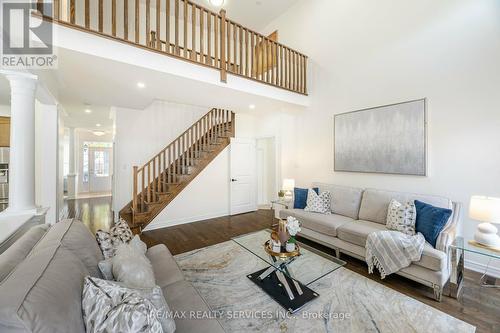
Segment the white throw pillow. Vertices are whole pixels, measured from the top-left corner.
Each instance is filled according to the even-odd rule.
[[[173,333],[175,330],[175,323],[171,316],[169,307],[164,298],[160,287],[156,286],[150,289],[134,289],[128,288],[119,283],[90,277],[86,277],[84,281],[84,285],[82,297],[82,310],[87,332],[132,332]]]
[[[322,192],[318,195],[313,189],[309,189],[308,192],[307,203],[304,211],[310,212],[314,212],[326,214],[331,214],[331,192],[327,191]]]
[[[393,198],[389,204],[386,223],[386,227],[391,230],[395,230],[410,235],[415,235],[416,213],[416,208],[413,202],[409,202],[402,204]]]
[[[155,279],[153,269],[149,259],[145,256],[146,246],[140,239],[138,235],[136,235],[129,244],[121,243],[116,249],[115,255],[112,259],[113,267],[113,275],[116,281],[122,282],[127,286],[133,288],[151,288],[155,286]]]

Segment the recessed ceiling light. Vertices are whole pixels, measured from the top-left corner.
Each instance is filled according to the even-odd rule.
[[[101,125],[102,124],[98,123],[97,122],[96,127],[101,127]]]
[[[224,0],[209,0],[210,4],[214,6],[222,6],[224,4]]]
[[[142,82],[138,82],[137,85],[137,87],[143,89],[141,88],[145,88],[145,84]]]
[[[97,136],[102,136],[106,134],[105,132],[101,131],[93,131],[93,134]]]
[[[249,108],[253,110],[254,109],[257,107],[253,104],[251,104],[250,103]]]
[[[84,112],[88,114],[92,113],[92,110],[88,108],[87,108],[83,111],[86,111]]]

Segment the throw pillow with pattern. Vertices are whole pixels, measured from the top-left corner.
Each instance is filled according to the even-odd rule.
[[[121,219],[110,229],[109,232],[101,230],[96,231],[96,240],[102,252],[105,259],[113,257],[115,253],[117,246],[123,243],[128,243],[132,240],[134,236],[128,224],[125,220]]]
[[[311,212],[315,212],[325,214],[331,214],[331,194],[329,191],[325,191],[318,194],[313,190],[309,188],[306,208],[305,206],[304,211]]]
[[[416,213],[416,208],[414,202],[409,202],[402,204],[393,198],[389,204],[386,222],[386,227],[391,230],[399,231],[408,235],[415,235]]]
[[[90,277],[86,277],[84,281],[84,286],[82,296],[82,310],[87,332],[97,332],[101,333],[110,332],[128,332],[173,333],[176,327],[173,319],[170,315],[170,310],[164,298],[161,288],[157,286],[153,288],[143,289],[137,289],[129,288],[120,283]]]

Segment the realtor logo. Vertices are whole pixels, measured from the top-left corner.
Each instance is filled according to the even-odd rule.
[[[11,69],[39,69],[56,68],[57,62],[57,57],[54,53],[53,46],[53,27],[51,23],[42,19],[41,15],[35,15],[38,13],[31,2],[2,2],[1,6],[2,10],[1,16],[2,22],[1,26],[3,31],[1,40],[2,44],[1,49],[1,67]],[[52,12],[52,3],[44,3],[44,11]]]

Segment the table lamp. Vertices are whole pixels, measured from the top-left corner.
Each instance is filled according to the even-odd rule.
[[[500,223],[500,198],[487,197],[483,196],[472,196],[470,201],[469,214],[469,218],[482,222],[478,226],[474,236],[475,241],[482,245],[494,248],[500,248],[500,238],[497,233],[498,229],[491,223]]]
[[[293,191],[295,187],[295,180],[293,179],[284,179],[283,182],[283,189],[285,192],[285,197],[284,195],[285,200],[292,200],[293,196]]]

